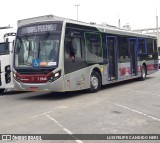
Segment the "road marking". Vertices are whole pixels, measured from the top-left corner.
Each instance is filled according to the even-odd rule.
[[[131,91],[142,93],[151,95],[158,96],[160,97],[160,95],[152,93],[140,91],[134,90]]]
[[[62,130],[66,132],[66,133],[71,135],[72,137],[76,138],[71,131],[66,128],[56,120],[49,115],[47,114],[44,115],[55,123],[61,128],[62,128]],[[80,140],[74,140],[78,143],[84,143]]]
[[[33,116],[30,118],[35,118],[39,116],[45,115],[49,113],[52,113],[54,111],[49,111],[47,112]]]
[[[45,116],[51,120],[55,123],[61,128],[62,128],[62,130],[66,132],[66,133],[70,135],[76,139],[77,140],[74,140],[78,143],[83,143],[83,141],[77,139],[76,138],[78,137],[75,137],[71,131],[66,128],[56,120],[49,115],[48,114],[53,112],[54,111],[49,111],[47,112],[33,116],[30,118],[35,118],[41,116]]]
[[[148,115],[137,110],[135,110],[131,108],[118,104],[110,101],[106,101],[109,103],[115,105],[119,107],[124,108],[126,109],[134,112],[147,117],[160,122],[160,119],[152,116],[150,115]]]

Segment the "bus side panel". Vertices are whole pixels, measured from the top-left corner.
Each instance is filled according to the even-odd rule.
[[[126,62],[128,63],[118,63],[118,80],[129,79],[131,78],[131,73],[130,62]]]
[[[156,39],[146,38],[145,39],[139,38],[138,41],[139,42],[138,49],[138,58],[140,62],[139,66],[142,66],[144,64],[146,66],[147,74],[151,74],[156,72],[158,69],[158,55],[157,48]]]
[[[158,61],[156,62],[155,60],[154,60],[147,61],[147,65],[146,63],[147,69],[147,74],[151,74],[155,73],[158,69]]]
[[[89,83],[90,83],[89,81],[91,80],[88,79],[90,71],[90,68],[83,68],[85,69],[81,69],[77,71],[70,73],[64,76],[65,82],[64,80],[65,84],[65,90],[68,91],[82,90],[83,89],[89,88]]]
[[[141,67],[144,63],[146,65],[147,75],[155,73],[157,70],[158,72],[158,54],[154,54],[156,53],[152,54],[146,54],[144,59],[143,57],[145,56],[140,55],[139,58],[140,56],[140,61],[138,63],[138,68],[141,69]],[[140,74],[141,74],[141,70],[138,70]]]
[[[102,67],[99,65],[93,65],[95,66],[91,66],[78,70],[79,71],[75,71],[64,76],[65,82],[64,80],[65,84],[65,90],[68,91],[74,91],[79,90],[86,89],[90,88],[90,78],[91,72],[92,72],[94,68],[96,68],[100,69]],[[102,77],[102,74],[101,75]]]
[[[141,74],[142,64],[146,62],[144,61],[138,61],[137,70],[138,68],[137,72],[138,70],[138,75],[140,78]]]

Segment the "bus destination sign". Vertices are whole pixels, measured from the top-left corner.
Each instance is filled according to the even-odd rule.
[[[61,24],[57,23],[53,23],[51,24],[45,24],[33,25],[25,27],[19,29],[18,34],[30,34],[34,33],[47,32],[56,32],[61,31],[61,26],[62,28]]]

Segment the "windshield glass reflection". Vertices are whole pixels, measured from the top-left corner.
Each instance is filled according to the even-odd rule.
[[[15,67],[39,67],[43,66],[44,67],[53,66],[57,66],[58,62],[58,58],[60,39],[60,35],[58,35],[46,33],[47,34],[40,35],[36,35],[36,34],[32,36],[26,35],[22,37],[23,36],[18,36],[16,41],[15,54]]]

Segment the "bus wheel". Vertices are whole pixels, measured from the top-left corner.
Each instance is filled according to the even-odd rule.
[[[101,78],[98,72],[94,71],[92,71],[90,79],[90,90],[89,88],[90,92],[96,92],[100,90],[101,86]]]
[[[144,65],[142,65],[141,76],[142,77],[139,79],[144,80],[146,79],[146,69]]]
[[[0,89],[0,94],[4,94],[3,93],[5,89]]]

